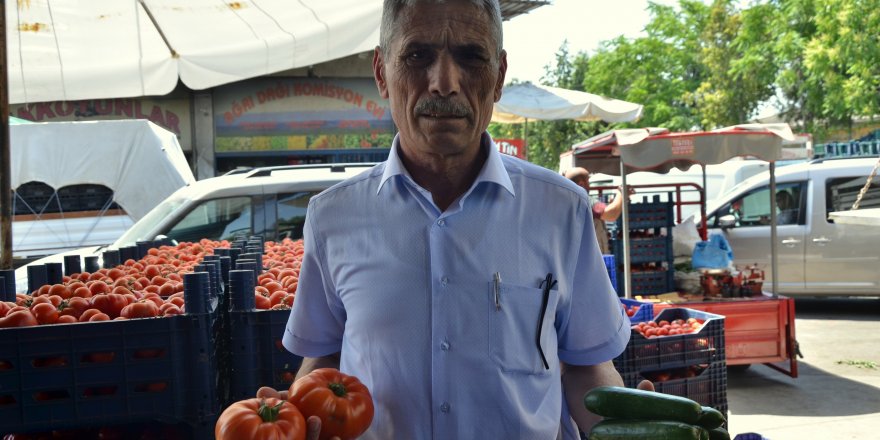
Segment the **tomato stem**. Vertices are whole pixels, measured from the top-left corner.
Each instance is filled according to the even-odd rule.
[[[259,408],[258,413],[263,421],[263,422],[274,423],[278,419],[280,410],[284,402],[279,402],[276,406],[272,407],[268,405],[265,400],[262,400]]]
[[[345,395],[347,391],[344,385],[344,384],[336,382],[329,382],[328,387],[333,391],[336,396],[341,397],[345,396]]]

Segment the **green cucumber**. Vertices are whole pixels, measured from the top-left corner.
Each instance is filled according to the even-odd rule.
[[[723,425],[726,420],[724,415],[721,412],[714,408],[706,406],[702,406],[700,415],[697,424],[709,430],[720,427]]]
[[[641,420],[656,420],[677,421],[692,424],[696,424],[699,419],[702,409],[701,405],[693,400],[682,397],[650,391],[613,386],[603,386],[592,389],[585,395],[584,400],[585,407],[590,411],[605,418],[611,418]]]
[[[724,428],[719,427],[709,430],[709,440],[730,440],[731,438],[728,432]]]
[[[634,439],[669,440],[708,440],[708,432],[700,426],[673,421],[657,420],[639,420],[607,419],[595,424],[590,433],[588,440],[630,440]]]

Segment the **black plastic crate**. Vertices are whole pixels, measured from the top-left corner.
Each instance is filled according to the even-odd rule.
[[[662,270],[650,270],[638,272],[632,272],[630,277],[632,285],[631,290],[633,295],[648,295],[661,294],[675,291],[674,276],[674,268],[670,267]]]
[[[282,346],[281,342],[290,313],[290,310],[257,310],[239,311],[231,310],[229,314],[229,336],[228,340],[229,370],[229,402],[240,400],[254,395],[260,386],[270,386],[280,390],[286,389],[291,385],[303,359],[289,352]]]
[[[630,203],[627,208],[629,230],[640,229],[667,228],[667,233],[672,228],[674,220],[673,213],[673,204],[669,202],[650,202],[646,203]],[[618,230],[622,230],[622,217],[616,221]]]
[[[650,371],[636,372],[623,375],[625,387],[634,388],[643,380],[651,380],[657,392],[689,398],[703,405],[717,409],[727,416],[728,405],[727,398],[727,369],[725,361],[718,361],[710,364],[695,365],[690,366],[692,377],[679,377],[685,373],[676,370],[683,370],[690,367],[684,367],[662,371]],[[664,380],[656,380],[664,374],[669,374],[676,378]]]
[[[663,262],[673,263],[673,256],[672,235],[660,235],[652,238],[632,238],[629,240],[630,250],[630,263]],[[623,250],[623,239],[612,239],[611,244],[614,254],[618,261],[622,262]]]
[[[51,325],[0,330],[0,433],[31,432],[101,426],[124,420],[131,423],[156,420],[196,423],[215,420],[221,408],[217,385],[217,367],[213,336],[217,323],[216,312],[157,318]]]
[[[676,319],[696,318],[704,323],[697,333],[647,338],[643,337],[636,329],[631,330],[631,338],[623,353],[614,359],[615,368],[622,374],[628,374],[719,362],[725,361],[724,320],[723,316],[686,308],[670,308],[662,310],[652,321],[659,323],[664,320],[671,322]]]

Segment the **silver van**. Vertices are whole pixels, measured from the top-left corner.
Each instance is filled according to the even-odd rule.
[[[836,223],[828,217],[830,212],[850,210],[877,161],[875,157],[820,160],[777,168],[776,179],[779,293],[788,296],[880,296],[880,232],[870,226]],[[756,263],[765,270],[767,286],[774,275],[770,273],[770,203],[769,173],[765,172],[744,181],[706,208],[709,233],[723,233],[734,251],[734,263],[740,267]],[[860,203],[860,209],[880,208],[880,177],[876,177]]]

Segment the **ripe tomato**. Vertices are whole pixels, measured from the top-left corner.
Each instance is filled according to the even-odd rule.
[[[6,316],[0,319],[0,328],[23,327],[38,325],[38,321],[30,310],[19,310],[13,311],[11,310]]]
[[[32,306],[31,310],[38,323],[42,325],[52,324],[56,323],[59,317],[58,309],[52,303],[40,303]]]
[[[222,412],[215,426],[215,440],[260,439],[279,439],[304,440],[306,435],[306,426],[305,419],[299,410],[292,404],[286,401],[271,397],[269,398],[252,398],[236,402],[231,405]]]
[[[344,440],[355,439],[368,429],[372,421],[374,413],[374,406],[369,390],[356,377],[345,374],[334,368],[319,368],[295,381],[290,387],[288,400],[301,410],[305,417],[318,416],[322,422],[320,439],[324,440],[336,436]]]
[[[122,309],[129,303],[127,298],[123,295],[108,293],[110,294],[97,295],[90,298],[90,303],[92,307],[112,317],[116,317],[120,315]]]
[[[50,286],[48,293],[50,295],[55,295],[59,296],[63,299],[69,298],[72,294],[70,289],[66,286],[62,284],[55,284]]]
[[[255,309],[265,310],[271,308],[271,302],[269,298],[258,293],[255,293]]]
[[[77,318],[71,315],[60,315],[55,323],[58,324],[74,323],[78,322]]]
[[[98,309],[94,308],[89,308],[82,313],[79,318],[79,322],[88,322],[92,316],[103,313]]]
[[[153,302],[148,299],[142,299],[126,306],[122,309],[119,316],[129,319],[142,318],[149,318],[158,316],[159,312],[158,306]]]

